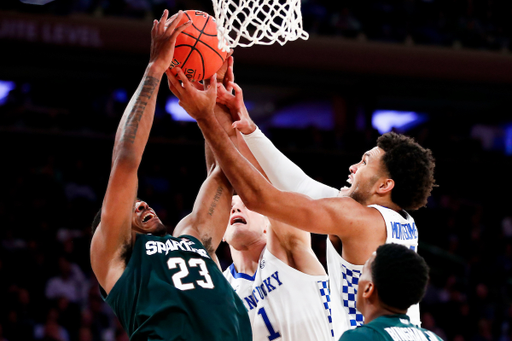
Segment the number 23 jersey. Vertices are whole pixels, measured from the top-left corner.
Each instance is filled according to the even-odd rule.
[[[244,341],[251,340],[250,322],[243,304],[228,282],[224,278],[218,266],[210,257],[199,240],[191,236],[182,236],[177,238],[167,235],[162,237],[138,234],[131,257],[123,273],[105,299],[112,308],[132,341],[141,340],[186,340],[193,341],[216,340]]]
[[[233,264],[225,270],[224,274],[242,300],[249,313],[253,334],[253,341],[300,341],[304,340],[313,341],[319,341],[334,340],[334,336],[327,276],[313,276],[305,274],[289,266],[277,258],[264,248],[260,256],[257,272],[252,276],[237,272]]]

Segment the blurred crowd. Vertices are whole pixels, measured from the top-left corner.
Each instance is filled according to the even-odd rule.
[[[351,38],[366,39],[376,41],[412,44],[421,44],[480,49],[501,50],[510,48],[510,39],[512,31],[512,2],[505,0],[382,0],[360,1],[350,0],[333,2],[322,0],[304,0],[303,5],[303,12],[306,30],[311,33],[316,33],[322,35],[335,35]]]
[[[302,11],[305,30],[312,35],[329,36],[337,36],[353,39],[411,44],[438,45],[448,47],[507,51],[511,49],[510,40],[512,36],[512,3],[508,0],[370,0],[366,1],[348,0],[333,1],[325,0],[302,0]],[[23,4],[35,0],[1,0],[0,9],[37,13],[51,13],[61,15],[83,13],[98,17],[121,16],[150,20],[161,15],[162,10],[166,8],[173,12],[190,9],[202,10],[214,14],[211,0],[91,0],[55,1],[43,6]]]
[[[102,301],[89,261],[90,225],[101,204],[109,174],[114,132],[129,97],[106,85],[88,89],[89,103],[77,97],[82,91],[78,85],[72,89],[48,92],[45,85],[18,84],[0,107],[0,139],[2,150],[0,213],[0,341],[28,341],[32,340],[59,341],[119,341],[128,339],[109,307]],[[512,341],[512,215],[507,195],[511,190],[512,158],[502,152],[483,149],[481,140],[470,137],[474,122],[458,119],[462,113],[444,112],[431,115],[428,122],[407,133],[432,150],[437,161],[436,176],[439,187],[435,188],[426,208],[412,213],[419,227],[420,251],[431,267],[431,281],[421,306],[423,326],[434,331],[446,340],[467,341]],[[139,196],[148,202],[171,230],[182,217],[189,213],[198,190],[206,174],[202,135],[194,122],[176,122],[165,111],[165,96],[160,96],[153,130],[139,173]],[[335,187],[343,187],[349,165],[358,161],[363,152],[374,146],[378,134],[371,126],[347,127],[344,135],[331,130],[269,128],[267,133],[280,149],[314,178]],[[325,236],[314,235],[314,250],[325,265]],[[218,250],[223,269],[231,263],[228,247],[223,243]]]

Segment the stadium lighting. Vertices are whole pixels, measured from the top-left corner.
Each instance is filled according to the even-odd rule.
[[[174,121],[195,122],[197,121],[189,115],[179,104],[179,100],[174,96],[170,96],[166,101],[165,110],[168,114],[170,114]],[[254,107],[254,103],[250,101],[245,101],[245,103],[247,110],[250,110]]]
[[[373,112],[372,119],[372,126],[379,131],[380,135],[390,131],[394,128],[403,131],[410,129],[428,120],[428,116],[426,114],[422,114],[410,111],[382,110],[377,110]]]
[[[9,92],[14,89],[16,85],[15,84],[13,81],[8,81],[0,80],[0,105],[4,105],[6,102]]]
[[[166,103],[165,108],[166,112],[171,115],[174,121],[176,121],[195,122],[196,120],[189,115],[178,103],[179,101],[176,97],[173,96],[169,97]]]
[[[505,151],[505,155],[507,155],[511,156],[512,154],[512,123],[509,124],[504,127],[504,139]]]
[[[275,112],[271,120],[271,126],[278,127],[302,129],[310,126],[314,126],[322,130],[331,130],[334,126],[332,108],[332,104],[327,101],[314,101],[310,102],[302,102],[281,109]]]

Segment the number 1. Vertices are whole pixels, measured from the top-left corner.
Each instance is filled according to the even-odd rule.
[[[281,337],[280,333],[278,331],[276,332],[271,324],[269,319],[266,313],[264,308],[263,307],[258,310],[258,314],[261,315],[264,322],[268,330],[270,335],[268,337],[269,341],[271,341]]]

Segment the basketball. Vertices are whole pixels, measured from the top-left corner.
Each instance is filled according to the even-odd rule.
[[[176,41],[173,61],[170,66],[171,72],[176,75],[174,67],[179,66],[189,80],[193,82],[211,78],[220,68],[224,62],[228,53],[218,49],[217,27],[215,18],[204,12],[195,10],[186,10],[184,14],[178,26],[178,27],[189,20],[193,23],[179,34]]]

